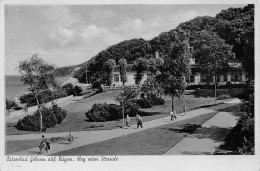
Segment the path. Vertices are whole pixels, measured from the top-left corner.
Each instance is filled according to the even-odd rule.
[[[136,129],[136,125],[132,125],[129,129],[117,129],[109,130],[91,131],[87,131],[73,132],[73,136],[75,137],[75,141],[71,144],[64,142],[55,143],[51,145],[51,149],[48,154],[49,155],[63,151],[69,150],[69,149],[81,147],[86,145],[119,137],[148,129],[180,121],[188,119],[202,115],[210,113],[215,112],[214,110],[203,108],[198,109],[187,112],[185,116],[182,113],[178,115],[178,119],[170,122],[170,117],[166,117],[150,121],[145,122],[143,128]],[[39,139],[40,134],[28,134],[24,135],[14,135],[6,136],[6,141],[15,140],[26,140]],[[229,113],[225,112],[219,112],[225,115],[216,115],[219,117],[214,117],[215,121],[210,120],[203,125],[203,127],[209,125],[213,125],[217,123],[225,125],[231,123],[229,122],[223,124],[222,116],[228,118]],[[39,148],[35,147],[24,151],[20,151],[15,153],[9,155],[39,155]],[[64,137],[68,136],[69,132],[61,133],[48,133],[44,134],[46,138],[57,137]],[[45,153],[41,155],[46,155]]]
[[[31,112],[25,112],[22,114],[18,116],[14,116],[9,114],[5,116],[7,117],[5,118],[6,122],[13,123],[19,122],[18,121],[18,120],[23,118],[24,117],[28,115],[31,115],[35,113],[35,111]],[[58,104],[58,106],[63,108],[77,102],[82,100],[84,96],[75,96],[71,99],[69,99],[65,101]]]
[[[238,120],[238,117],[229,112],[220,112],[217,114],[212,118],[207,121],[203,124],[202,123],[202,128],[193,134],[190,135],[185,138],[165,153],[164,155],[206,155],[204,154],[209,155],[214,154],[214,153],[219,146],[223,143],[224,143],[224,140],[236,124]],[[237,99],[226,103],[240,103],[241,101]]]
[[[75,137],[75,142],[71,144],[65,143],[67,142],[59,143],[55,143],[51,145],[51,149],[49,153],[48,154],[50,155],[54,153],[71,149],[102,141],[108,140],[109,139],[116,138],[121,136],[126,135],[145,130],[151,128],[176,122],[183,120],[189,119],[195,117],[209,113],[214,112],[214,110],[201,108],[202,109],[199,109],[187,112],[186,115],[179,114],[178,119],[173,121],[170,121],[170,117],[166,117],[150,121],[145,122],[143,128],[136,129],[136,125],[130,125],[132,126],[128,129],[117,129],[109,130],[91,131],[87,131],[73,132],[73,136]],[[15,140],[24,140],[39,139],[41,135],[39,134],[27,134],[25,135],[14,135],[6,136],[6,141]],[[20,151],[15,153],[10,154],[13,155],[38,155],[39,150],[37,146],[36,148],[29,149],[24,151]],[[68,136],[69,132],[61,133],[48,133],[44,134],[46,138]]]

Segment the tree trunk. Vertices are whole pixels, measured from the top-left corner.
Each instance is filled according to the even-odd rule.
[[[40,105],[37,94],[35,96],[37,102],[38,108],[40,115],[40,132],[42,132],[42,113],[40,107]]]
[[[215,105],[216,103],[216,94],[217,90],[216,83],[216,72],[215,75]]]
[[[174,111],[174,96],[172,96],[172,111]]]

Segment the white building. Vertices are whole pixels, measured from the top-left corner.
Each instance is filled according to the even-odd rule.
[[[219,85],[224,85],[228,83],[229,82],[232,84],[245,84],[248,78],[246,73],[243,69],[240,61],[233,59],[234,60],[229,60],[228,65],[228,66],[223,69],[222,73],[218,74],[216,78]],[[209,77],[201,71],[200,66],[200,65],[195,64],[194,60],[191,64],[191,75],[189,78],[185,78],[186,81],[188,85],[202,85],[207,84],[207,80],[209,80],[209,84],[214,84],[215,80],[214,76]],[[126,70],[127,81],[126,81],[125,85],[132,85],[136,84],[135,78],[136,76],[136,72],[131,68],[133,68],[133,64],[128,64]],[[121,81],[119,69],[119,65],[114,68],[113,75],[113,80],[112,85],[124,85]],[[142,85],[149,75],[148,72],[146,72],[143,77],[140,83]]]

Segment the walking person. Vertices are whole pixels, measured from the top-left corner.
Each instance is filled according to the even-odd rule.
[[[126,126],[129,127],[130,127],[130,120],[131,120],[129,116],[130,115],[127,115],[126,120]]]
[[[74,137],[72,135],[72,131],[70,129],[70,133],[68,137],[69,144],[72,144],[70,143],[74,142]]]
[[[177,115],[175,114],[177,114],[175,109],[174,108],[173,113],[174,117],[173,115],[174,119],[177,119]]]
[[[44,137],[44,135],[42,135],[42,139],[40,144],[39,147],[40,149],[40,153],[41,155],[43,148],[48,154],[48,150],[50,150],[50,143],[47,138]]]
[[[183,108],[184,116],[186,114],[187,110],[187,106],[185,104]]]
[[[137,127],[138,129],[140,125],[141,128],[143,128],[142,121],[142,119],[140,115],[137,115]]]
[[[173,111],[171,110],[169,114],[170,116],[172,122],[174,118],[174,116]]]

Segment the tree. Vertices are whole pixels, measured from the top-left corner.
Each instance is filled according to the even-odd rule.
[[[111,85],[112,84],[113,74],[113,68],[115,67],[116,63],[114,59],[109,59],[104,63],[104,67],[103,67],[106,74],[105,73],[105,78],[108,85]]]
[[[141,81],[143,77],[144,73],[149,67],[149,61],[147,59],[143,58],[139,58],[134,62],[134,66],[133,68],[136,72],[136,83],[139,84],[140,84]]]
[[[69,96],[74,94],[74,87],[72,83],[69,83],[65,84],[62,88],[67,94]]]
[[[80,87],[76,85],[75,87],[74,85],[73,91],[73,95],[78,96],[83,92],[83,89]]]
[[[6,99],[6,108],[8,111],[9,113],[9,110],[18,106],[16,102],[14,100]]]
[[[220,20],[216,25],[215,28],[215,32],[217,32],[220,37],[225,40],[228,44],[233,45],[233,49],[232,50],[235,54],[237,59],[241,60],[242,62],[243,67],[248,74],[249,75],[249,79],[254,79],[254,23],[254,4],[250,4],[242,8],[230,8],[226,10],[221,11],[220,13],[216,15],[216,18]]]
[[[164,89],[164,93],[170,95],[172,99],[172,110],[174,110],[174,98],[176,97],[180,98],[183,93],[185,89],[185,82],[183,77],[189,75],[190,73],[190,68],[189,63],[192,56],[190,49],[188,36],[186,32],[182,30],[176,30],[172,32],[172,34],[173,40],[169,48],[169,52],[164,54],[163,59],[164,57],[164,63],[165,64],[160,67],[159,68],[160,72],[161,73],[156,76],[156,80],[160,83],[160,86]]]
[[[41,105],[39,101],[39,95],[42,91],[49,90],[51,86],[56,87],[55,79],[55,75],[54,73],[55,69],[53,65],[51,65],[47,64],[44,60],[39,57],[38,58],[38,54],[34,54],[30,59],[22,61],[19,62],[19,67],[18,65],[19,72],[22,76],[21,78],[24,83],[24,84],[29,86],[28,89],[33,94],[36,99],[40,116],[40,131],[42,131],[42,118]]]
[[[203,30],[205,31],[197,32],[195,40],[193,43],[194,50],[194,54],[193,54],[195,58],[197,63],[201,64],[201,69],[202,69],[206,72],[208,76],[214,76],[215,78],[215,104],[216,102],[216,77],[218,73],[221,69],[227,65],[228,59],[233,58],[234,54],[232,52],[232,46],[226,44],[224,40],[219,37],[216,33],[207,31]]]
[[[126,72],[127,60],[124,58],[120,59],[119,61],[120,75],[121,81],[123,84],[124,87],[125,83],[126,82],[127,82]]]
[[[128,87],[124,87],[123,92],[122,92],[117,96],[116,97],[116,101],[117,101],[121,103],[123,101],[131,101],[137,98],[138,92],[135,90]]]

